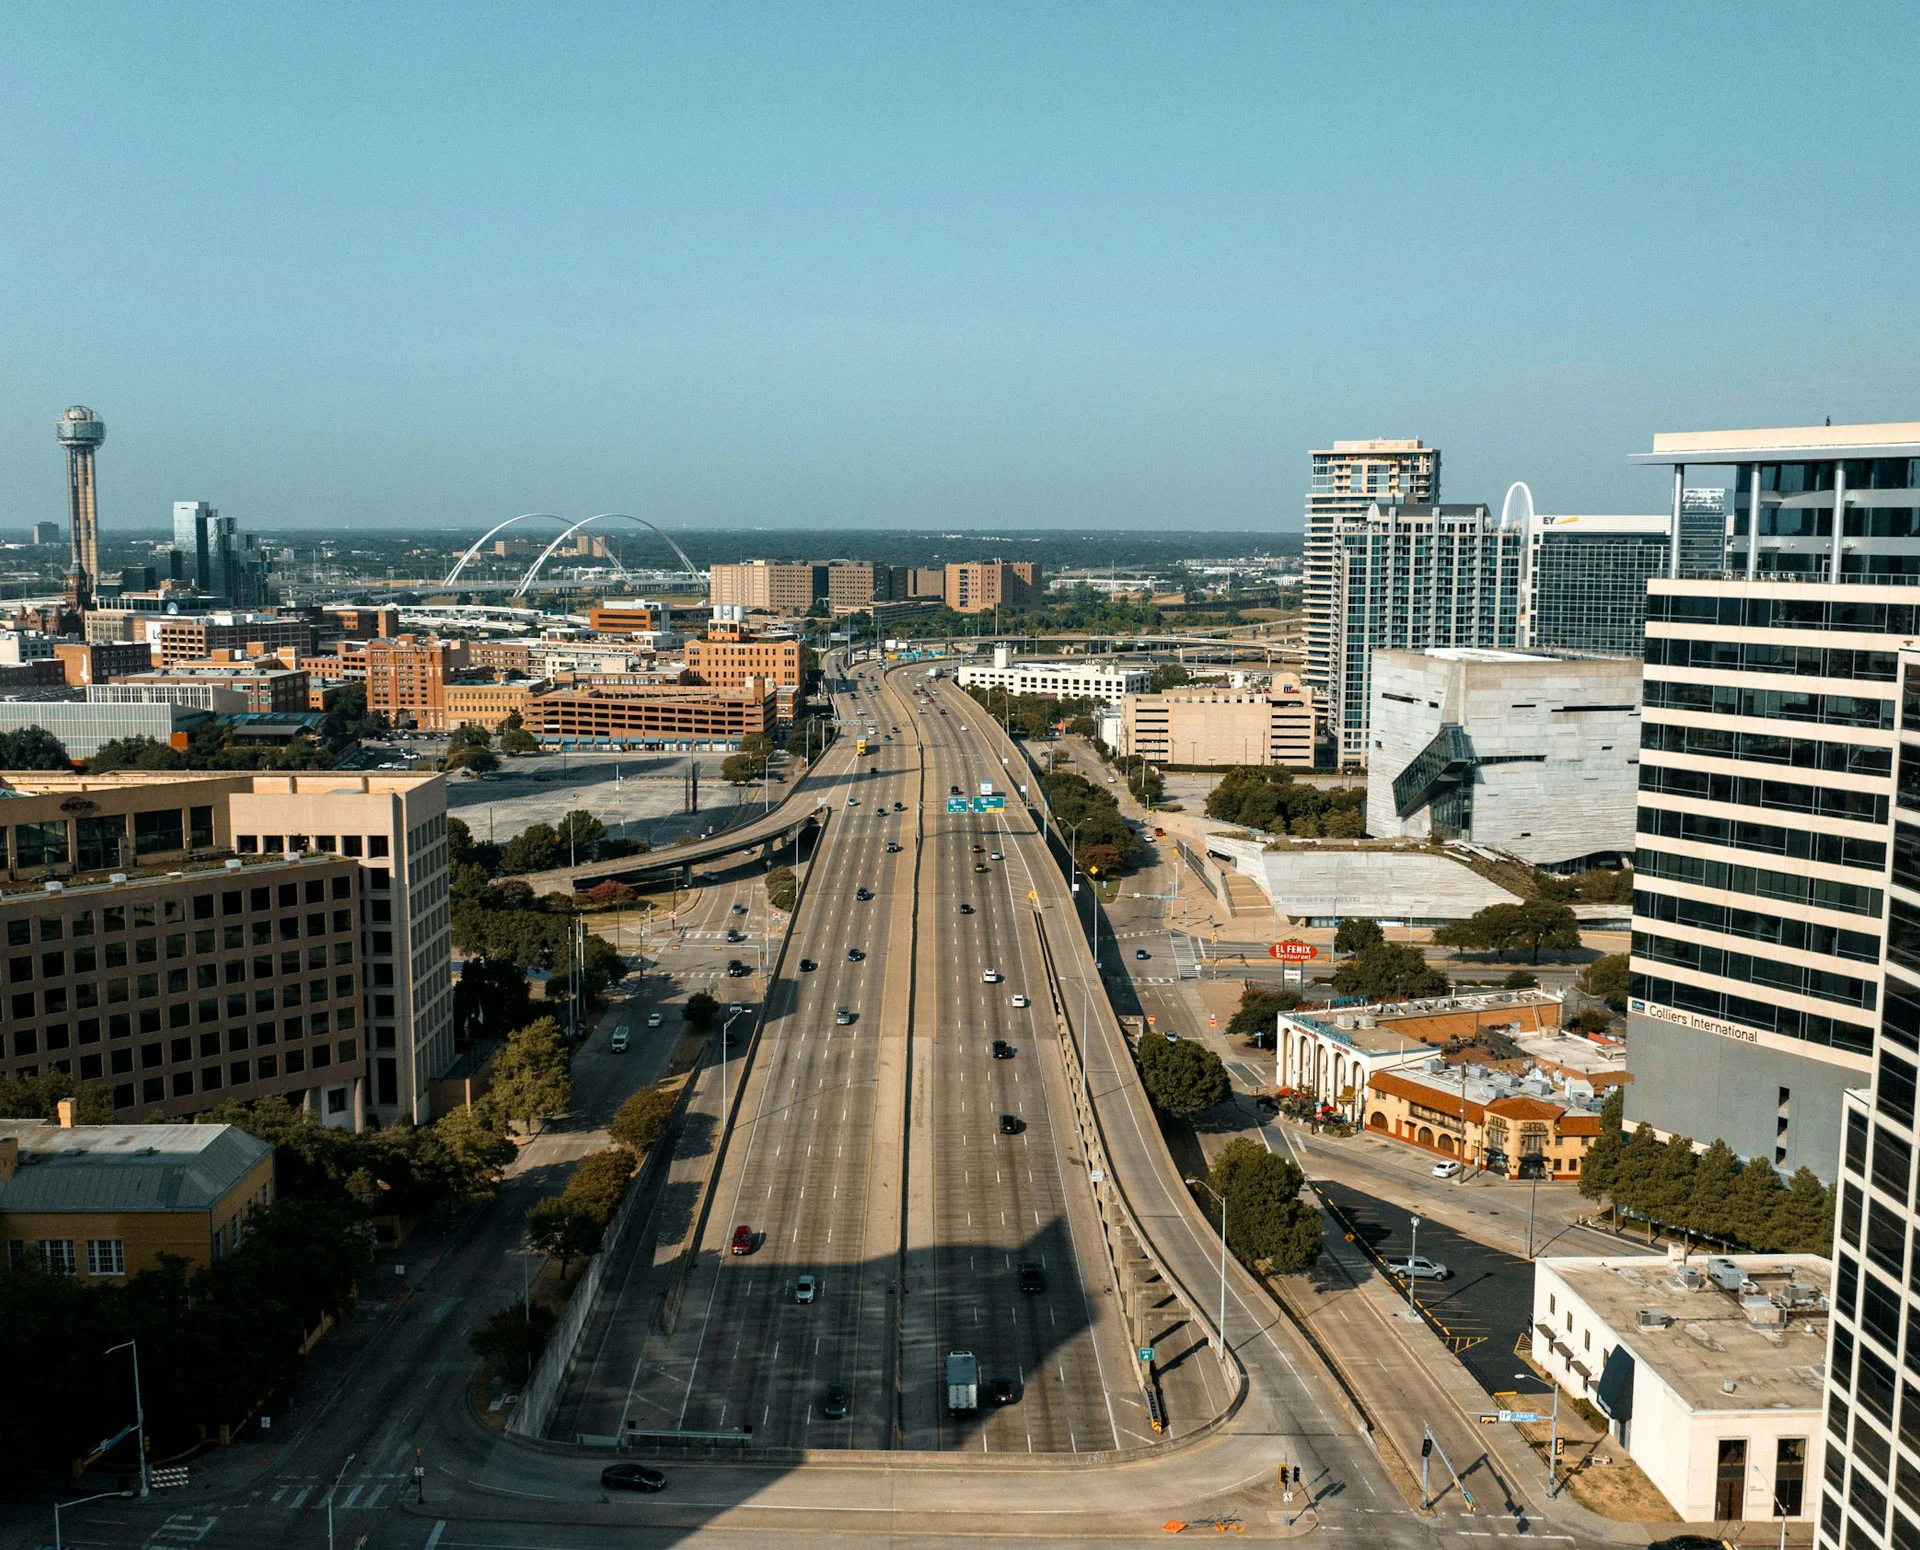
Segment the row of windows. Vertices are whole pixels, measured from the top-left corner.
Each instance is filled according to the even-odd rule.
[[[1884,842],[1664,808],[1642,806],[1637,809],[1636,827],[1641,834],[1728,847],[1733,849],[1881,872],[1887,862]]]
[[[1862,1054],[1870,1053],[1873,1045],[1873,1028],[1825,1014],[1806,1012],[1636,970],[1630,977],[1630,995],[1636,999],[1647,1000],[1806,1042]]]
[[[127,864],[131,857],[177,853],[187,849],[210,849],[214,844],[213,808],[209,805],[182,810],[149,811],[129,815],[86,816],[72,821],[65,818],[13,824],[11,854],[16,868],[28,869],[76,864],[84,870],[99,870]],[[7,826],[0,823],[0,866],[8,857]]]
[[[1836,910],[1879,918],[1885,897],[1882,890],[1861,885],[1658,851],[1642,847],[1636,852],[1635,867],[1637,876],[1747,894],[1776,901]]]
[[[63,915],[45,913],[47,900],[35,900],[36,914],[7,920],[5,928],[7,945],[24,945],[33,940],[36,921],[40,941],[52,941],[106,934],[170,924],[186,923],[190,911],[195,921],[213,919],[216,912],[228,917],[290,908],[352,898],[352,877],[342,874],[330,879],[311,878],[302,883],[194,895],[190,900],[170,898],[155,902],[104,905],[97,911],[89,907]]]
[[[1894,724],[1894,701],[1875,698],[1794,690],[1763,690],[1722,684],[1686,683],[1648,677],[1643,687],[1644,708],[1827,724],[1890,731]]]
[[[71,1010],[91,1010],[101,1005],[101,987],[97,982],[84,981],[72,987],[56,986],[39,991],[14,991],[6,998],[9,1015],[14,1022],[31,1022],[37,1015],[60,1016]],[[356,988],[352,975],[337,976],[330,987],[326,978],[286,982],[274,987],[257,987],[252,993],[252,1013],[271,1013],[277,1005],[284,1009],[328,1001],[333,994],[351,998]],[[158,998],[162,994],[158,975],[145,975],[134,980],[120,979],[105,981],[105,1003],[110,1005],[127,1003],[130,989],[142,1000]],[[221,1019],[219,997],[205,996],[196,1001],[197,1021],[204,1023]],[[249,1016],[247,993],[229,992],[225,998],[226,1018]],[[184,971],[170,971],[165,994],[170,998],[189,994]],[[173,1026],[183,1026],[187,1020],[187,1001],[176,998],[165,1008]]]
[[[378,859],[390,856],[390,841],[388,835],[378,834],[369,836],[349,835],[248,835],[235,835],[235,851],[241,854],[274,854],[314,852],[357,859]]]
[[[1892,750],[1882,746],[1789,737],[1785,735],[1649,721],[1643,725],[1642,748],[1693,756],[1770,763],[1832,772],[1885,777],[1893,772]]]
[[[1675,924],[1763,942],[1786,948],[1828,955],[1866,963],[1879,963],[1881,945],[1877,936],[1752,910],[1640,889],[1634,890],[1633,918]]]
[[[8,1240],[8,1268],[16,1270],[32,1265],[47,1274],[72,1275],[77,1271],[76,1246],[74,1240]],[[86,1274],[97,1277],[117,1277],[125,1274],[124,1240],[116,1239],[84,1240]]]
[[[62,978],[69,972],[88,975],[103,967],[110,970],[140,964],[177,960],[188,956],[188,933],[132,939],[131,952],[127,941],[108,941],[104,945],[42,950],[37,959],[39,978]],[[245,948],[248,934],[254,947],[271,945],[276,938],[275,920],[252,921],[250,932],[237,925],[223,928],[216,944],[216,928],[204,928],[192,934],[192,953],[200,955]],[[330,915],[317,911],[305,916],[305,934],[308,938],[352,932],[351,912],[337,909]],[[16,984],[35,978],[36,958],[31,954],[11,954],[7,959],[9,981]],[[302,916],[285,916],[278,919],[278,941],[285,942],[302,939]],[[352,962],[353,949],[350,941],[332,943],[331,958],[336,965]],[[325,967],[329,949],[321,944],[307,949],[308,968]],[[281,973],[300,971],[300,952],[296,949],[280,953]],[[273,958],[255,957],[255,978],[271,975]],[[227,964],[227,983],[243,979],[244,959]],[[213,984],[214,965],[200,964],[196,969],[202,985]],[[376,938],[390,933],[373,933]]]
[[[1651,666],[1790,674],[1892,683],[1897,673],[1897,652],[1886,650],[1858,650],[1811,645],[1777,644],[1735,639],[1695,639],[1679,637],[1652,636],[1646,640],[1645,661]]]
[[[1803,966],[1636,930],[1632,937],[1632,954],[1650,961],[1688,968],[1703,974],[1810,996],[1868,1010],[1875,1008],[1877,995],[1874,983],[1835,971]]]
[[[1882,825],[1887,821],[1889,802],[1885,795],[1777,780],[1748,777],[1642,763],[1639,790],[1648,793]]]
[[[1652,589],[1646,603],[1647,622],[1709,624],[1746,629],[1792,629],[1827,630],[1902,637],[1920,633],[1920,605],[1857,600],[1851,598],[1683,595]]]
[[[67,1050],[74,1041],[83,1046],[100,1043],[101,1019],[83,1018],[71,1025],[63,1022],[36,1028],[12,1028],[3,1038],[15,1061]],[[252,1025],[254,1043],[271,1046],[282,1035],[287,1041],[353,1031],[357,1022],[356,1009],[350,1005],[312,1011]],[[132,1019],[126,1014],[114,1014],[107,1019],[113,1044],[133,1036]],[[109,1069],[120,1072],[133,1070],[133,1056],[128,1046],[109,1049]],[[192,1024],[184,1001],[166,1009],[168,1028],[183,1029]],[[170,1059],[176,1062],[194,1058],[191,1035],[172,1039]],[[152,1035],[162,1032],[159,1009],[139,1013],[139,1034]],[[160,1042],[142,1045],[139,1063],[149,1068],[163,1063]],[[243,1024],[228,1027],[227,1037],[229,1049],[245,1049],[249,1031]],[[216,1029],[199,1034],[200,1054],[219,1053],[220,1031]],[[201,1001],[199,1023],[220,1022],[218,1015],[209,1015],[210,1002]],[[244,1008],[236,1014],[229,1002],[229,1016],[246,1015]]]

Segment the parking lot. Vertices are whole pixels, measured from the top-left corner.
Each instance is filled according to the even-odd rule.
[[[1531,1317],[1533,1269],[1526,1260],[1496,1251],[1423,1217],[1417,1233],[1418,1256],[1444,1264],[1451,1273],[1443,1280],[1422,1279],[1415,1290],[1416,1304],[1434,1330],[1488,1393],[1548,1393],[1548,1385],[1528,1371],[1515,1352],[1527,1339]],[[1334,1182],[1315,1181],[1313,1187],[1329,1210],[1335,1228],[1350,1233],[1383,1275],[1382,1261],[1401,1261],[1416,1251],[1412,1212]],[[1396,1277],[1388,1277],[1406,1295],[1406,1286]]]
[[[657,847],[690,833],[696,836],[733,825],[762,804],[761,787],[734,788],[720,780],[721,753],[629,753],[539,754],[503,760],[501,769],[483,778],[453,775],[448,780],[448,810],[468,823],[477,839],[505,841],[535,822],[556,823],[573,809],[585,808],[606,824],[609,833]],[[684,813],[688,765],[698,766],[699,813]],[[787,788],[776,780],[771,789],[776,802]]]

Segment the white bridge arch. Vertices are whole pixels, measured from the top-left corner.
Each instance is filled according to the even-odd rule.
[[[529,513],[512,517],[495,525],[474,542],[455,564],[445,579],[442,585],[451,585],[456,582],[466,567],[478,554],[482,546],[509,527],[530,520],[538,520],[564,523],[565,519],[556,514],[542,513]]]
[[[627,513],[601,513],[572,523],[553,539],[532,564],[511,596],[516,598],[524,596],[531,588],[543,566],[562,544],[581,530],[601,521],[623,520],[635,523],[659,537],[673,550],[687,572],[697,574],[698,568],[670,535],[648,520]]]

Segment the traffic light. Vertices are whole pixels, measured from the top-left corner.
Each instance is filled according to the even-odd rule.
[[[1300,1469],[1297,1464],[1292,1467],[1292,1482],[1297,1486],[1300,1482]]]
[[[1430,1457],[1433,1451],[1433,1442],[1431,1436],[1423,1436],[1421,1448],[1421,1455],[1423,1459]]]

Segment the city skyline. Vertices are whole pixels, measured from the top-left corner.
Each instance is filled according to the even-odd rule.
[[[20,17],[0,122],[19,152],[0,179],[12,368],[0,390],[0,523],[58,516],[44,425],[63,403],[91,403],[116,426],[102,513],[159,522],[174,499],[206,495],[255,530],[406,521],[456,526],[523,509],[640,509],[666,525],[1298,528],[1308,449],[1349,438],[1416,437],[1446,450],[1450,496],[1491,502],[1518,477],[1553,511],[1660,510],[1658,482],[1624,461],[1658,425],[1870,423],[1900,418],[1916,304],[1898,269],[1915,217],[1881,197],[1914,137],[1911,105],[1844,99],[1789,134],[1719,58],[1798,50],[1795,15],[1663,19],[1658,51],[1628,13],[1592,11],[1545,32],[1512,15],[1449,28],[1420,12],[1418,49],[1380,44],[1400,32],[1228,7],[1198,26],[1171,13],[977,9],[934,28],[882,6],[796,18],[749,8],[723,18],[608,14],[566,29],[476,15],[453,40],[429,12],[163,19],[107,6],[84,54],[67,52],[53,18]],[[1773,191],[1812,178],[1862,225],[1848,244],[1778,232]],[[1831,19],[1831,48],[1859,57],[1894,14],[1868,5]],[[1792,318],[1797,352],[1783,371],[1766,326]],[[76,134],[86,142],[87,177],[67,176]],[[36,298],[80,292],[87,308],[45,307]]]

